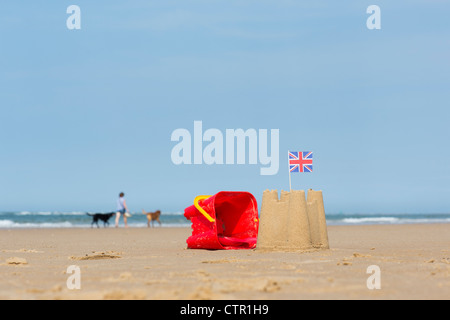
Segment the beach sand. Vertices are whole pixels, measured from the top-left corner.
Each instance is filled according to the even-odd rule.
[[[287,299],[450,299],[450,224],[399,225],[329,226],[330,250],[314,250],[306,252],[269,252],[250,250],[212,251],[186,249],[185,241],[192,231],[188,228],[29,229],[0,230],[0,299],[239,299],[263,300]],[[367,289],[367,268],[372,265],[379,266],[381,274],[381,290],[371,290]],[[70,274],[65,273],[70,265],[79,266],[81,274],[81,289],[69,290],[66,284]]]

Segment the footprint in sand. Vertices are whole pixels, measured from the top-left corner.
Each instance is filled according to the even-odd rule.
[[[6,264],[11,265],[24,265],[28,264],[27,260],[23,258],[15,257],[11,257],[13,258],[9,258],[6,260]]]
[[[73,256],[69,257],[69,259],[74,260],[97,260],[112,259],[116,259],[121,258],[120,253],[111,251],[106,251],[108,252],[93,252],[93,254],[87,254],[84,256],[79,257]]]
[[[34,249],[26,249],[12,250],[4,249],[6,250],[2,250],[2,252],[9,253],[43,253],[43,251],[38,251]]]
[[[232,259],[220,259],[218,260],[207,260],[200,262],[203,264],[215,264],[228,263],[235,262],[238,260]]]

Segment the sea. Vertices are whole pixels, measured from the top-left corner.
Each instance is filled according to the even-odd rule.
[[[92,217],[88,216],[87,212],[40,212],[18,211],[16,212],[0,212],[0,229],[52,228],[91,228]],[[363,225],[386,224],[413,224],[450,223],[450,213],[430,214],[369,214],[331,213],[326,215],[327,225]],[[160,218],[161,226],[155,221],[155,227],[188,227],[192,224],[184,216],[182,212],[163,212]],[[128,218],[128,223],[129,227],[143,228],[148,226],[146,216],[140,213],[131,213],[132,217]],[[115,216],[109,220],[109,227],[114,227],[115,220]],[[99,225],[102,229],[105,225],[100,220]],[[121,218],[119,226],[123,226],[123,219]]]

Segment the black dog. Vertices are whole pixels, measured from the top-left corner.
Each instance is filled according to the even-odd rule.
[[[109,219],[115,214],[113,211],[112,213],[108,213],[104,214],[101,213],[91,214],[88,213],[86,214],[93,217],[93,222],[92,220],[91,226],[92,228],[94,223],[97,224],[98,229],[99,227],[99,223],[98,225],[99,220],[100,220],[104,222],[104,226],[105,228],[107,224],[109,227]]]

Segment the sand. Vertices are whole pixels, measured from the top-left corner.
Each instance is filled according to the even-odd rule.
[[[322,191],[314,191],[310,189],[307,194],[308,202],[306,198],[306,192],[302,190],[293,190],[289,192],[282,190],[280,198],[278,198],[278,190],[264,190],[261,209],[259,231],[257,245],[257,249],[268,250],[291,249],[301,250],[317,248],[328,249],[329,247],[326,219],[324,207]]]
[[[313,250],[305,252],[267,252],[255,250],[213,251],[186,249],[185,241],[190,234],[190,228],[67,229],[0,230],[0,299],[249,299],[253,300],[306,299],[450,299],[450,224],[438,224],[418,225],[329,226],[328,230],[330,250]],[[381,290],[369,290],[367,286],[368,266],[379,266]],[[79,267],[81,289],[69,290],[67,280],[73,274],[67,274],[68,267],[73,265]]]

